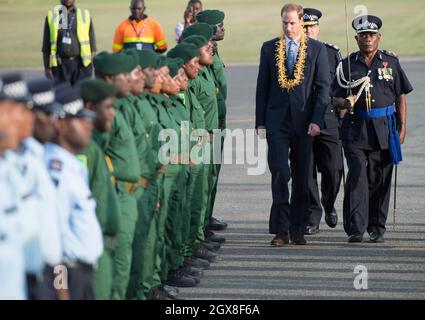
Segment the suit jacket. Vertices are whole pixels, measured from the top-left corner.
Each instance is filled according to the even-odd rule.
[[[281,88],[278,82],[278,71],[275,55],[277,43],[280,38],[276,38],[264,43],[261,50],[261,54],[256,93],[256,127],[262,125],[266,126],[267,133],[272,133],[279,129],[283,123],[286,116],[290,114],[291,119],[286,119],[291,121],[297,135],[307,135],[308,125],[313,122],[323,128],[324,119],[324,115],[329,102],[330,90],[330,71],[327,51],[325,45],[318,41],[312,39],[308,39],[307,46],[307,55],[303,82],[290,92]]]

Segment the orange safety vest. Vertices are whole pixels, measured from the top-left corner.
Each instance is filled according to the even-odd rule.
[[[117,28],[115,32],[114,41],[112,50],[115,52],[119,52],[131,48],[157,50],[155,49],[165,50],[167,49],[167,45],[164,32],[160,24],[155,20],[149,17],[147,17],[139,22],[129,18],[123,21]]]

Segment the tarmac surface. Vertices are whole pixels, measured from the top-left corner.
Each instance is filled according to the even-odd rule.
[[[270,175],[267,167],[264,174],[255,176],[247,174],[248,164],[227,164],[222,167],[214,216],[229,223],[228,229],[221,233],[227,240],[219,252],[221,260],[208,269],[197,287],[180,289],[182,298],[189,299],[401,299],[425,299],[425,112],[425,62],[413,59],[401,63],[415,90],[408,97],[408,134],[403,149],[404,160],[398,168],[397,207],[396,229],[392,227],[393,198],[391,202],[384,244],[369,244],[367,233],[362,244],[348,244],[342,225],[342,187],[336,204],[339,220],[336,229],[331,229],[322,221],[319,234],[306,237],[308,244],[304,246],[289,245],[281,248],[270,247],[272,235],[268,234],[268,221],[271,202]],[[246,130],[254,127],[256,77],[258,70],[256,66],[242,65],[227,67],[228,83],[228,128]],[[362,285],[366,285],[365,270],[367,270],[367,289],[357,290],[354,285],[356,276],[362,276]],[[238,143],[233,153],[244,156],[243,143]],[[26,71],[27,79],[40,75],[40,71]],[[356,267],[361,269],[359,274],[354,273]]]

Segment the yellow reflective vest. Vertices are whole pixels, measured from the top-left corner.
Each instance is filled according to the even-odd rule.
[[[85,9],[76,8],[77,12],[76,17],[77,37],[80,44],[80,53],[82,60],[84,66],[86,67],[90,65],[92,61],[92,54],[89,35],[90,31],[91,17],[89,11]],[[48,16],[47,16],[50,35],[51,50],[50,53],[50,67],[58,67],[57,50],[57,42],[59,29],[59,25],[60,15],[58,10],[55,9],[48,12]]]

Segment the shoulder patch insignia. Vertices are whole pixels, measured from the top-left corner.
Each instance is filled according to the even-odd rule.
[[[338,51],[340,51],[339,47],[336,46],[332,44],[325,42],[324,43],[325,45],[334,49]]]
[[[63,164],[62,161],[58,160],[51,160],[48,167],[49,167],[49,169],[57,171],[61,171],[62,169]]]
[[[387,55],[391,56],[398,59],[398,57],[394,52],[387,50],[383,50],[383,53]]]

